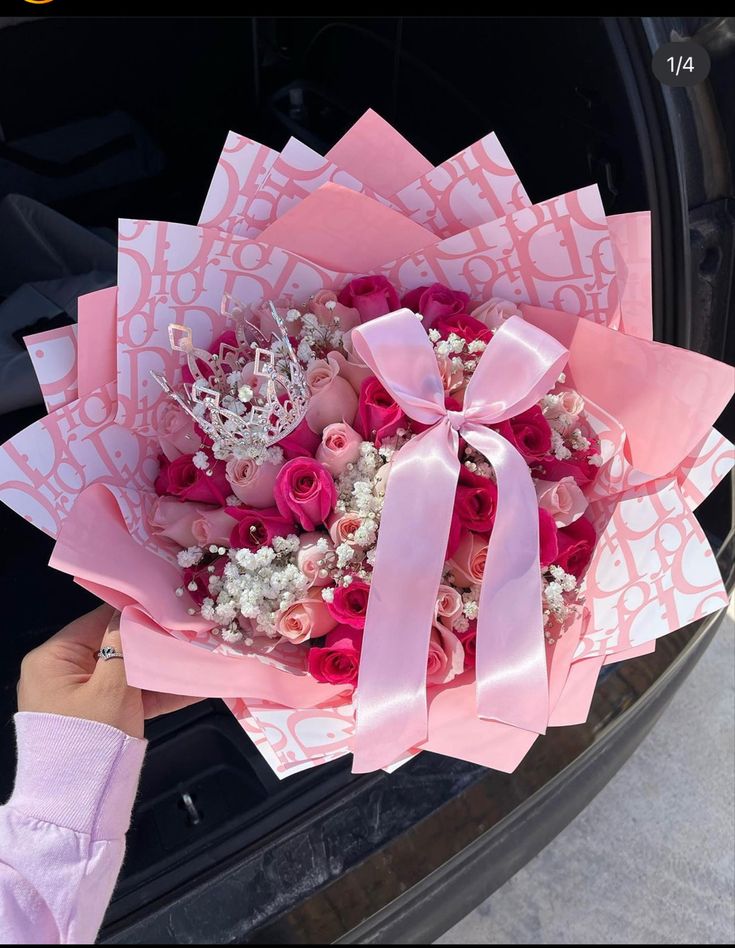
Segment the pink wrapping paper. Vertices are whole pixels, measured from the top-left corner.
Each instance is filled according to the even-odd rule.
[[[111,290],[91,295],[81,306],[78,359],[69,334],[39,339],[34,361],[47,393],[60,407],[0,449],[0,495],[12,508],[60,540],[51,563],[125,610],[123,628],[130,680],[143,687],[222,695],[279,777],[350,752],[355,712],[345,694],[300,692],[307,680],[260,657],[237,658],[177,608],[169,589],[175,568],[147,532],[145,513],[151,501],[157,443],[149,437],[162,398],[148,372],[174,373],[178,362],[169,351],[166,327],[175,320],[192,326],[197,344],[206,345],[225,327],[219,310],[223,291],[251,303],[267,297],[302,299],[321,287],[337,286],[361,271],[362,260],[406,290],[439,279],[480,298],[497,295],[522,304],[525,318],[550,324],[561,341],[605,360],[606,372],[589,372],[582,355],[572,367],[573,381],[598,408],[598,424],[611,459],[601,474],[595,508],[603,534],[587,578],[588,596],[586,617],[547,652],[552,726],[584,720],[601,664],[650,651],[657,637],[721,607],[725,600],[713,556],[691,512],[733,465],[732,446],[710,427],[733,379],[702,357],[650,343],[650,220],[647,213],[605,218],[596,189],[588,188],[532,207],[493,135],[435,169],[377,115],[369,113],[320,162],[311,154],[315,169],[330,168],[327,187],[296,186],[299,168],[293,160],[281,180],[257,241],[238,235],[258,194],[264,199],[271,170],[287,168],[275,152],[231,132],[205,203],[199,226],[122,221],[117,311]],[[422,747],[511,771],[532,745],[535,734],[474,717],[474,682],[461,677],[446,689],[429,693],[429,738]],[[662,385],[666,393],[650,417],[657,418],[685,379],[699,386],[700,410],[658,440],[633,384],[645,373],[647,398]],[[389,229],[386,234],[352,225],[366,213],[371,194],[381,198],[368,212]],[[336,186],[340,174],[351,177],[348,188]],[[396,208],[413,219],[398,223]],[[327,209],[339,229],[331,234]],[[88,315],[98,306],[99,322]],[[554,308],[556,316],[533,308]]]
[[[25,337],[25,341],[39,384],[47,411],[51,411],[64,406],[78,397],[77,326],[70,325]]]

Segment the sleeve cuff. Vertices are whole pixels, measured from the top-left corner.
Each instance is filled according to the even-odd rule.
[[[8,804],[32,818],[66,827],[77,832],[88,834],[94,839],[114,839],[123,837],[128,829],[147,742],[130,736],[109,725],[56,714],[20,712],[15,715],[18,761],[15,787]]]

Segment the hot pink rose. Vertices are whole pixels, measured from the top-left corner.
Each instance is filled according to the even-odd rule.
[[[326,426],[339,422],[351,424],[357,411],[358,398],[350,383],[339,375],[339,362],[329,355],[327,359],[317,360],[311,364],[306,373],[306,378],[311,396],[309,400],[306,417],[307,423],[312,430],[320,435]]]
[[[582,491],[571,476],[565,476],[558,482],[542,480],[536,480],[535,487],[539,506],[548,511],[554,519],[556,527],[565,527],[580,517],[588,506],[587,501]]]
[[[331,474],[316,460],[305,458],[295,458],[285,464],[278,474],[275,485],[275,496],[276,504],[283,517],[294,517],[306,531],[312,531],[329,516],[337,501],[337,491]]]
[[[362,277],[351,280],[338,294],[338,301],[345,306],[352,307],[358,310],[362,323],[399,309],[400,305],[398,294],[392,284],[383,275]]]
[[[516,416],[493,427],[507,440],[514,445],[526,461],[536,461],[549,454],[551,447],[551,429],[541,410],[536,404]]]
[[[305,418],[296,429],[278,442],[278,446],[282,449],[287,460],[291,460],[300,457],[313,457],[316,450],[320,442],[320,436],[312,431]]]
[[[273,506],[274,500],[274,486],[280,465],[269,463],[257,464],[251,459],[231,458],[226,465],[226,474],[232,493],[249,506],[258,509]]]
[[[515,304],[509,301],[498,298],[492,298],[479,306],[471,312],[471,316],[481,322],[491,330],[495,331],[512,316],[517,316],[522,317],[522,313]]]
[[[456,508],[453,510],[448,539],[447,548],[445,554],[445,560],[447,561],[451,559],[458,547],[464,531],[464,529],[458,515]]]
[[[577,579],[581,578],[591,559],[597,539],[596,531],[590,521],[584,517],[580,517],[570,525],[558,531],[558,553],[554,561],[567,572],[573,574]]]
[[[468,343],[478,340],[488,342],[492,336],[491,331],[481,322],[466,314],[459,314],[437,319],[434,324],[433,328],[440,333],[441,337],[445,339],[454,334],[464,339]]]
[[[157,493],[175,496],[183,500],[212,504],[223,506],[230,493],[230,488],[225,475],[225,463],[220,461],[209,460],[209,467],[205,470],[198,468],[193,461],[193,455],[182,455],[170,462],[164,457],[160,458],[161,466],[154,485]]]
[[[270,545],[274,537],[287,537],[295,532],[292,516],[282,516],[276,507],[264,509],[255,509],[243,506],[225,508],[228,514],[237,521],[230,535],[230,545],[234,548],[245,548],[256,551],[263,546]]]
[[[464,651],[461,643],[456,635],[451,631],[439,625],[435,625],[431,632],[427,664],[427,684],[445,684],[451,681],[464,670]]]
[[[356,462],[360,455],[360,450],[363,440],[351,426],[343,422],[328,424],[322,431],[322,440],[316,452],[316,459],[336,478],[344,472],[348,465]]]
[[[471,622],[467,630],[463,632],[454,632],[464,648],[464,669],[474,668],[476,663],[476,622]]]
[[[201,606],[204,599],[210,596],[209,581],[212,576],[221,576],[229,560],[226,556],[221,556],[208,565],[200,565],[185,569],[183,573],[183,585],[189,595],[196,604]],[[196,589],[189,589],[190,584],[195,584]]]
[[[312,638],[319,638],[327,634],[335,627],[336,623],[329,612],[319,590],[309,590],[302,599],[289,605],[286,609],[280,611],[276,616],[275,625],[277,631],[281,636],[294,644],[300,644]]]
[[[165,400],[157,425],[157,436],[163,453],[170,462],[180,456],[186,454],[190,455],[196,452],[201,444],[201,437],[197,434],[194,421],[177,403],[171,400]]]
[[[558,532],[552,516],[546,510],[539,508],[539,556],[541,568],[544,568],[557,562],[558,542]]]
[[[333,601],[327,604],[330,613],[336,622],[358,629],[364,628],[370,590],[370,586],[361,580],[354,579],[348,587],[340,586],[336,587],[334,592]]]
[[[311,647],[308,656],[308,672],[315,680],[335,684],[355,685],[357,681],[362,640],[362,631],[346,626],[337,626],[326,636],[324,647]]]
[[[494,523],[497,506],[498,491],[495,483],[488,478],[473,474],[463,467],[460,476],[460,481],[456,489],[454,508],[461,523],[467,529],[480,533],[487,533],[491,531]]]
[[[600,469],[590,463],[587,456],[581,453],[566,460],[559,460],[550,454],[538,459],[538,470],[545,480],[557,482],[568,476],[573,478],[576,483],[582,488],[591,484]]]
[[[446,625],[451,627],[453,620],[457,618],[462,611],[463,605],[462,599],[457,590],[450,586],[446,585],[440,585],[437,592],[436,614],[436,618],[442,621]]]
[[[299,540],[300,546],[297,556],[297,564],[299,569],[308,580],[310,586],[323,587],[331,582],[329,569],[335,562],[334,546],[330,538],[322,532],[313,531],[300,535]]]
[[[335,511],[327,521],[330,536],[335,546],[345,543],[356,546],[354,536],[356,532],[362,524],[361,518],[353,513],[339,514]]]
[[[313,295],[308,305],[309,310],[314,314],[322,325],[337,325],[345,333],[361,323],[360,314],[357,309],[344,305],[338,301],[337,296],[333,291],[324,289],[317,292]]]
[[[423,325],[427,330],[432,327],[437,319],[450,316],[466,313],[469,302],[469,297],[465,292],[455,291],[440,283],[436,283],[432,285],[419,287],[406,293],[401,302],[403,306],[423,316]]]
[[[367,440],[373,440],[379,448],[383,440],[395,435],[398,429],[407,426],[407,416],[377,378],[373,376],[364,381],[360,392],[359,405],[355,426],[358,432]]]
[[[456,549],[448,563],[458,586],[469,587],[482,581],[487,554],[488,542],[487,538],[468,530],[464,530]]]

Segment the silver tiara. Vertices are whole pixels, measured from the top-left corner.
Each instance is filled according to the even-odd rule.
[[[265,451],[295,430],[305,417],[309,398],[309,390],[304,371],[291,344],[286,326],[272,301],[268,305],[278,331],[269,342],[260,329],[246,318],[245,307],[228,297],[224,297],[222,313],[235,323],[236,345],[221,344],[216,354],[194,346],[191,327],[172,323],[168,329],[171,349],[183,354],[194,381],[175,389],[162,375],[151,373],[162,389],[185,410],[212,441],[215,458],[250,457],[260,461],[265,460]],[[264,381],[255,390],[241,379],[242,370],[250,361],[254,363],[252,373],[255,379]]]

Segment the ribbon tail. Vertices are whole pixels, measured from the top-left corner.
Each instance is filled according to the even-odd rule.
[[[462,427],[462,436],[492,463],[498,486],[497,511],[488,549],[480,595],[476,642],[477,709],[479,717],[495,720],[541,734],[545,733],[549,715],[548,678],[542,609],[542,584],[539,560],[539,534],[537,498],[526,462],[509,442],[493,430],[474,424]]]
[[[437,589],[441,582],[459,470],[457,434],[445,420],[403,446],[395,455],[387,483],[365,625],[356,696],[357,705],[353,773],[369,772],[390,765],[406,751],[427,739],[426,674],[430,634],[435,613]]]

